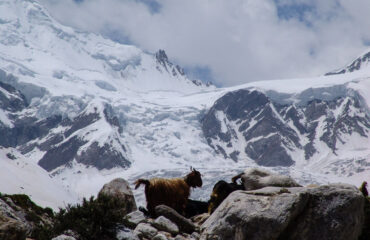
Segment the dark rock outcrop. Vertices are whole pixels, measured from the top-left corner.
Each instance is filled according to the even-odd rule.
[[[363,65],[369,64],[370,60],[370,52],[369,52],[367,53],[366,53],[354,60],[354,61],[344,68],[334,71],[324,74],[327,75],[334,75],[343,74],[345,73],[357,71],[361,69]]]
[[[247,157],[253,160],[258,164],[264,166],[290,166],[294,163],[293,154],[301,153],[303,158],[308,160],[318,152],[317,145],[323,143],[335,154],[339,144],[346,144],[346,138],[350,137],[355,133],[365,138],[369,138],[370,118],[361,98],[358,94],[351,92],[343,86],[336,87],[317,89],[308,89],[295,96],[301,102],[295,103],[288,99],[293,96],[287,96],[271,91],[264,93],[254,90],[243,89],[228,93],[217,100],[201,121],[203,133],[209,145],[218,153],[235,161]],[[340,92],[340,97],[334,96]],[[322,98],[320,100],[313,97]],[[331,97],[327,97],[325,93]]]
[[[4,111],[6,122],[0,122],[0,146],[7,147],[17,148],[24,154],[28,153],[37,148],[45,153],[39,161],[39,165],[48,171],[52,171],[57,168],[63,166],[68,167],[72,164],[73,160],[84,165],[96,167],[100,170],[118,167],[126,168],[131,164],[125,155],[126,147],[119,141],[118,136],[124,131],[110,104],[106,104],[101,111],[96,108],[91,111],[86,110],[87,106],[76,116],[72,119],[58,115],[54,115],[44,118],[40,118],[28,104],[23,94],[18,90],[12,86],[6,83],[0,82],[0,110]],[[112,136],[110,140],[102,145],[97,142],[90,142],[84,139],[85,135],[89,134],[97,129],[87,130],[84,136],[78,133],[90,127],[98,121],[105,121],[112,127]],[[79,150],[84,146],[84,151]]]

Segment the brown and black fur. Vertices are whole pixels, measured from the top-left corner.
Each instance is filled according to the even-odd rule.
[[[367,183],[365,180],[360,187],[359,189],[365,197],[368,197]]]
[[[154,178],[149,180],[143,179],[138,179],[135,183],[135,190],[142,184],[146,185],[145,186],[145,193],[147,204],[147,209],[150,216],[155,216],[155,207],[162,204],[170,207],[176,210],[178,213],[183,214],[187,205],[188,198],[190,194],[190,187],[201,187],[202,183],[201,174],[196,170],[191,168],[191,172],[183,178],[174,178],[170,179],[160,178]]]
[[[239,190],[244,190],[244,186],[243,184],[239,184],[237,183],[237,179],[232,179],[232,183],[228,183],[225,181],[221,180],[216,183],[213,188],[208,207],[208,213],[213,213],[218,206],[227,198],[227,196],[234,191]]]

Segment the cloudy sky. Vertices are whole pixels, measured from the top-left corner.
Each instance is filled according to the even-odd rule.
[[[370,0],[365,0],[39,0],[44,3],[54,17],[63,23],[80,29],[100,33],[119,42],[133,44],[149,52],[155,52],[159,49],[164,49],[171,60],[184,67],[192,76],[214,81],[218,86],[227,86],[261,80],[316,76],[345,65],[358,55],[370,48]]]

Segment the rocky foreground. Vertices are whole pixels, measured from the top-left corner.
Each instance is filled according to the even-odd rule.
[[[298,187],[266,187],[259,189],[247,191],[238,190],[231,193],[211,215],[207,213],[201,214],[188,219],[180,215],[169,207],[162,205],[156,207],[157,219],[149,218],[137,209],[134,197],[128,183],[123,179],[115,179],[103,187],[96,200],[90,199],[90,204],[85,200],[83,204],[75,208],[70,208],[62,214],[54,215],[51,209],[41,209],[25,198],[21,201],[11,196],[1,195],[0,200],[0,239],[25,239],[29,237],[36,239],[71,240],[88,239],[103,239],[134,240],[150,239],[157,240],[175,240],[190,239],[194,240],[251,239],[261,240],[282,239],[328,239],[345,240],[370,239],[370,200],[364,196],[355,186],[344,184],[335,184],[320,186]],[[99,204],[107,201],[112,208],[104,209]],[[96,212],[92,206],[100,206]],[[85,213],[80,213],[78,209],[84,209]],[[69,228],[66,222],[73,223]],[[87,220],[93,215],[98,217]],[[111,202],[110,198],[119,200]],[[109,222],[105,228],[103,224]],[[76,228],[79,224],[83,228]],[[88,221],[94,221],[93,225]]]

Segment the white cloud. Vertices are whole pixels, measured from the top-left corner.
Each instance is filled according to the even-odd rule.
[[[120,0],[85,0],[78,4],[70,0],[41,0],[50,10],[52,15],[64,23],[85,30],[105,33],[107,28],[119,31],[142,49],[154,52],[161,48],[165,49],[171,59],[184,66],[209,66],[217,83],[227,86],[258,80],[319,75],[348,63],[351,59],[366,49],[364,42],[370,42],[370,2],[366,0],[239,0],[159,0],[160,11],[154,14],[147,5],[140,1]],[[285,17],[280,16],[283,8],[297,13]],[[303,10],[299,8],[302,4],[309,6]]]

